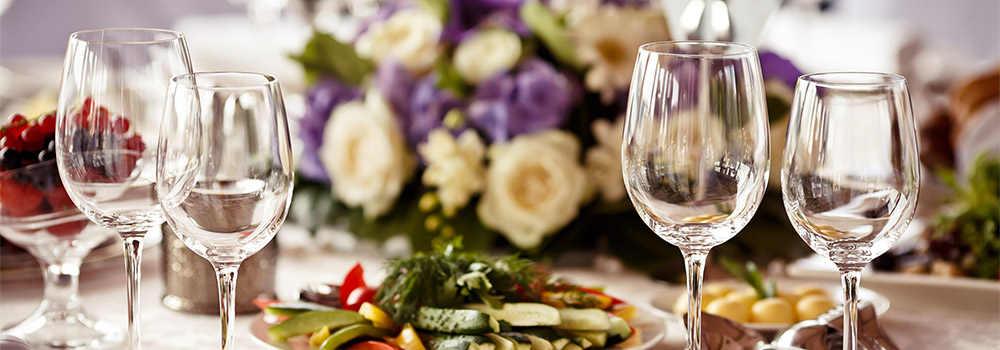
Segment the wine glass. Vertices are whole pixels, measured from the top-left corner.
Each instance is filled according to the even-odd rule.
[[[895,74],[842,72],[809,74],[798,78],[789,120],[781,173],[783,199],[787,214],[797,233],[814,251],[835,263],[841,272],[845,298],[844,349],[856,349],[857,301],[861,270],[869,262],[887,251],[901,235],[912,218],[918,197],[919,172],[916,132],[905,78]]]
[[[161,125],[157,165],[157,194],[171,228],[187,247],[210,262],[217,272],[220,296],[220,311],[222,323],[222,349],[231,349],[233,338],[235,291],[238,268],[242,261],[254,254],[270,242],[285,219],[292,195],[293,167],[288,127],[280,87],[276,78],[262,74],[235,72],[201,72],[176,76],[172,79]]]
[[[89,219],[102,226],[119,232],[123,239],[127,279],[129,348],[140,348],[139,288],[141,253],[145,232],[163,222],[163,215],[154,193],[155,169],[155,150],[147,147],[157,142],[157,128],[169,79],[174,75],[191,72],[191,65],[184,36],[178,32],[159,29],[116,28],[80,31],[70,35],[62,76],[57,113],[56,143],[58,167],[67,192],[73,202]]]
[[[114,324],[96,319],[86,313],[79,298],[79,273],[83,258],[95,247],[113,237],[115,233],[91,223],[70,201],[60,180],[55,160],[49,159],[29,166],[0,171],[0,236],[24,248],[39,261],[44,278],[44,293],[39,307],[21,322],[4,330],[4,334],[9,334],[20,338],[36,349],[61,349],[85,347],[95,349],[101,349],[119,346],[123,339],[123,330]],[[25,150],[21,154],[26,157],[32,152]],[[43,154],[51,155],[46,149]]]
[[[705,261],[710,249],[732,238],[746,225],[758,207],[766,186],[769,163],[769,133],[762,79],[756,49],[751,46],[733,43],[697,41],[647,43],[640,47],[630,88],[622,148],[623,178],[632,203],[646,224],[662,239],[680,248],[685,260],[689,300],[687,317],[689,349],[701,349],[701,289]]]

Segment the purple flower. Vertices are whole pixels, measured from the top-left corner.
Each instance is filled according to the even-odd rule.
[[[464,109],[464,103],[452,93],[439,89],[436,84],[438,80],[437,74],[430,74],[418,80],[396,61],[386,60],[379,65],[375,73],[374,85],[383,94],[393,111],[401,128],[406,135],[408,144],[412,147],[425,141],[430,131],[442,125],[443,118],[448,111],[455,108]]]
[[[622,7],[647,7],[651,4],[649,0],[602,0],[602,4],[608,5],[612,5]]]
[[[410,115],[410,108],[412,95],[417,82],[415,78],[403,66],[393,59],[387,59],[378,65],[375,74],[374,83],[376,88],[384,95],[393,111],[399,117]],[[399,120],[404,130],[409,127],[406,118]]]
[[[527,36],[531,30],[521,21],[518,10],[525,0],[451,0],[448,21],[442,34],[444,39],[455,43],[459,42],[479,29],[486,27],[500,27],[516,33],[521,36]]]
[[[359,98],[362,94],[355,88],[334,80],[324,79],[313,85],[307,96],[306,111],[299,123],[299,135],[303,145],[303,153],[298,172],[305,177],[316,181],[329,182],[329,178],[319,158],[318,151],[323,142],[323,134],[328,120],[334,108],[343,103]]]
[[[778,79],[790,88],[794,88],[798,77],[803,74],[792,62],[773,52],[765,51],[761,51],[759,55],[763,80]]]
[[[413,146],[426,141],[428,134],[433,130],[441,126],[445,115],[452,109],[464,109],[464,102],[449,91],[440,89],[436,85],[438,78],[436,74],[432,74],[418,81],[412,91],[409,119],[405,130],[409,144]]]
[[[468,116],[471,124],[482,131],[494,142],[502,142],[516,135],[557,127],[565,121],[573,105],[579,97],[578,89],[567,76],[559,72],[549,64],[539,59],[533,59],[522,62],[513,72],[498,75],[480,84],[475,96],[475,100],[468,109]]]

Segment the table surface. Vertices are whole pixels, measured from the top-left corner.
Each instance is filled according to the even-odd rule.
[[[1000,349],[1000,283],[977,283],[972,286],[929,282],[913,283],[912,279],[873,279],[861,282],[863,286],[886,296],[891,300],[891,308],[880,319],[883,328],[902,349]],[[142,269],[142,341],[145,349],[178,349],[209,348],[218,347],[220,323],[217,315],[200,315],[177,312],[166,308],[160,302],[163,288],[160,247],[146,248]],[[310,242],[301,231],[293,226],[284,228],[279,236],[281,249],[277,266],[276,291],[280,299],[292,299],[297,296],[298,288],[309,282],[339,281],[356,260],[367,266],[381,266],[383,262],[378,253],[362,244],[348,251],[335,251]],[[81,295],[87,310],[105,319],[125,325],[125,296],[123,263],[119,262],[97,269],[84,269],[81,280]],[[606,286],[609,293],[641,305],[648,305],[651,298],[673,286],[651,280],[642,275],[626,271],[611,273],[582,269],[558,269],[556,273],[582,284]],[[17,322],[32,311],[40,301],[41,282],[40,278],[0,278],[0,324],[6,325]],[[249,329],[254,314],[238,315],[236,322],[236,347],[240,349],[267,349],[252,339]],[[685,332],[678,326],[669,326],[665,342],[655,348],[672,349],[681,347]],[[378,269],[370,268],[365,277],[370,280],[381,278]]]

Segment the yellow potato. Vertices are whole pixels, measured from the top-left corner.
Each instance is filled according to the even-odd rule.
[[[738,303],[745,308],[746,313],[749,315],[751,312],[751,307],[753,303],[757,300],[756,296],[751,297],[748,295],[744,295],[742,296],[737,293],[731,293],[724,297],[726,299],[732,300]]]
[[[705,307],[705,312],[724,317],[737,322],[748,322],[750,317],[748,305],[741,300],[734,298],[730,298],[722,297],[714,300]]]
[[[740,300],[744,302],[747,306],[754,304],[759,298],[759,297],[754,289],[748,287],[743,289],[733,291],[725,296],[728,298],[732,298]]]
[[[711,293],[715,295],[719,298],[724,297],[733,291],[734,289],[731,284],[718,282],[714,282],[712,283],[708,283],[704,285],[703,290],[706,293]]]
[[[820,295],[827,296],[827,293],[825,289],[817,285],[813,284],[803,284],[797,286],[793,288],[793,294],[797,295],[800,298],[804,297],[808,295]]]
[[[688,309],[688,297],[686,292],[683,292],[678,298],[675,303],[673,310],[674,314],[681,315],[687,313]],[[718,298],[715,294],[709,293],[703,290],[701,308],[703,309],[712,301]]]
[[[754,303],[751,308],[751,316],[752,322],[759,323],[768,323],[785,324],[794,322],[794,315],[792,307],[788,302],[780,298],[767,298]]]
[[[806,320],[813,319],[835,307],[833,302],[827,295],[817,295],[808,295],[801,298],[796,305],[796,309],[798,320]]]
[[[799,295],[794,293],[790,293],[783,291],[778,291],[777,294],[778,297],[785,300],[791,305],[797,305],[797,302],[803,297]]]

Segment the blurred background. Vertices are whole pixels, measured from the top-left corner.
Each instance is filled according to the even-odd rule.
[[[1000,118],[996,74],[1000,64],[1000,0],[882,0],[729,0],[734,40],[749,43],[786,59],[803,72],[836,71],[879,71],[903,74],[908,79],[916,117],[921,129],[922,160],[928,173],[951,168],[960,180],[980,153],[1000,151]],[[0,112],[5,116],[15,112],[32,115],[54,108],[63,56],[68,35],[77,30],[104,27],[158,27],[178,30],[186,34],[195,70],[237,70],[266,72],[279,78],[284,86],[289,117],[300,118],[306,111],[306,95],[310,87],[301,66],[288,57],[301,52],[315,29],[329,34],[349,43],[386,1],[370,0],[159,0],[146,1],[112,0],[68,1],[61,0],[0,0]],[[936,176],[925,176],[918,215],[929,220],[951,192],[950,188]],[[687,5],[702,0],[653,0],[652,5],[663,9],[672,39],[686,37],[680,16]],[[767,242],[730,248],[765,262],[769,256],[758,256],[756,249],[767,249]],[[917,242],[929,226],[918,219],[910,230],[911,241]],[[782,116],[772,115],[772,131],[784,132]],[[779,194],[772,215],[784,221]],[[900,255],[920,244],[900,242]],[[565,1],[547,0],[550,5],[557,6]],[[792,246],[807,251],[792,238]],[[660,276],[677,276],[678,270]],[[786,221],[781,228],[791,231]],[[675,249],[665,244],[661,249]]]

